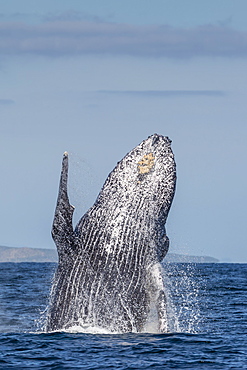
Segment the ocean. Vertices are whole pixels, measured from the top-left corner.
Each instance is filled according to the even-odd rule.
[[[247,369],[247,264],[206,264],[174,263],[164,264],[164,272],[168,298],[169,334],[160,334],[156,333],[155,320],[150,319],[144,333],[110,334],[98,328],[81,329],[76,326],[66,331],[47,333],[43,332],[52,278],[56,267],[56,263],[0,263],[0,368],[5,369],[167,369]]]

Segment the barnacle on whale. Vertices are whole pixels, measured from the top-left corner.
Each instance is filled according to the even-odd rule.
[[[154,158],[153,153],[149,153],[149,154],[144,155],[142,159],[138,162],[138,170],[140,174],[144,174],[150,172],[150,171],[154,165],[154,161],[155,157]]]

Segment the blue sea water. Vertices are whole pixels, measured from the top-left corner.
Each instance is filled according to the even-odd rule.
[[[164,264],[165,278],[169,304],[169,334],[157,334],[151,322],[145,333],[115,334],[108,334],[92,328],[87,333],[74,328],[65,332],[44,333],[42,327],[45,318],[52,278],[56,265],[51,263],[0,263],[0,368],[7,369],[168,369],[247,369],[247,264]]]

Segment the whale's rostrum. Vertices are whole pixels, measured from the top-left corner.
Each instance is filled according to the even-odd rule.
[[[137,332],[142,331],[147,319],[152,302],[155,302],[160,332],[167,332],[166,298],[160,263],[166,254],[169,246],[169,240],[166,234],[165,225],[168,213],[174,196],[176,180],[176,168],[169,138],[154,134],[128,153],[117,165],[107,178],[94,204],[79,221],[74,230],[72,222],[74,207],[70,205],[67,191],[68,169],[68,153],[64,152],[58,197],[52,229],[52,235],[58,251],[58,266],[54,277],[46,326],[47,331],[65,329],[74,325],[103,327],[112,332]]]

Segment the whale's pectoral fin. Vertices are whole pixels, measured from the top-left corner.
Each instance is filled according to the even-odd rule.
[[[59,191],[53,224],[52,229],[52,236],[55,243],[57,247],[59,256],[65,252],[70,250],[72,245],[73,239],[73,228],[72,219],[74,210],[74,206],[70,205],[67,191],[68,171],[68,154],[69,153],[65,152],[63,157],[62,166],[61,176],[60,180]]]
[[[165,233],[157,242],[157,257],[159,262],[161,262],[163,260],[167,253],[169,248],[169,239],[167,235]]]
[[[166,295],[165,293],[163,280],[162,275],[161,266],[158,262],[157,264],[153,265],[151,269],[149,274],[150,278],[150,283],[151,291],[152,291],[155,302],[158,318],[159,332],[164,333],[168,332],[168,325],[167,304]]]
[[[156,306],[158,315],[159,331],[162,333],[167,333],[168,331],[168,322],[167,309],[167,305],[166,296],[164,290],[160,290],[156,301]]]

